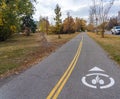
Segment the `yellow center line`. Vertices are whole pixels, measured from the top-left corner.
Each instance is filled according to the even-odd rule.
[[[82,35],[82,39],[79,46],[77,51],[73,59],[68,68],[65,72],[64,74],[55,86],[50,93],[46,99],[53,99],[57,99],[58,96],[66,83],[69,78],[71,74],[74,69],[75,66],[77,62],[82,48],[83,37]],[[53,97],[54,98],[52,98],[52,97]]]
[[[71,67],[73,64],[76,58],[78,51],[75,56],[70,65],[64,74],[56,85],[50,93],[47,98],[47,99],[51,99],[49,98],[52,97],[55,92],[65,77],[71,68]]]

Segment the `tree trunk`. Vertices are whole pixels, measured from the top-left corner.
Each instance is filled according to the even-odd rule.
[[[102,24],[104,25],[100,28],[102,28],[101,37],[104,38],[105,28],[105,23]]]
[[[98,30],[96,28],[96,33],[98,36]]]
[[[59,33],[58,35],[58,39],[61,39],[61,37]]]
[[[104,38],[104,34],[105,30],[103,29],[102,28],[101,37]]]
[[[30,32],[31,32],[30,28],[26,27],[25,26],[24,34],[25,32],[26,36],[30,36]]]

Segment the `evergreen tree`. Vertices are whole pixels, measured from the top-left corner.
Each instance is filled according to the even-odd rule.
[[[62,20],[61,22],[61,9],[57,3],[55,10],[54,11],[56,15],[54,19],[56,24],[55,28],[56,26],[56,31],[58,35],[58,38],[61,38],[60,33]]]

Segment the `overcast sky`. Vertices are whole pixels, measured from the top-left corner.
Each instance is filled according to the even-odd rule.
[[[63,20],[66,16],[66,14],[69,10],[71,16],[76,17],[78,17],[88,19],[89,13],[89,9],[91,2],[91,0],[37,0],[37,3],[35,5],[36,10],[34,16],[33,16],[35,20],[39,20],[40,15],[41,16],[45,17],[48,16],[51,23],[52,21],[53,23],[53,19],[55,15],[54,12],[54,10],[56,6],[56,4],[60,4],[59,5],[61,8],[62,16],[62,18]],[[116,16],[118,12],[119,10],[120,12],[120,0],[115,0],[115,2],[110,11],[109,15],[112,16]]]

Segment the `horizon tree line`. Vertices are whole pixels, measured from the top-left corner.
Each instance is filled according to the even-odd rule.
[[[42,32],[46,33],[46,30],[48,30],[48,32],[47,34],[58,34],[58,38],[61,38],[60,34],[69,34],[82,31],[85,31],[86,27],[86,22],[87,24],[86,20],[85,20],[81,18],[77,18],[79,17],[73,18],[70,14],[70,12],[67,12],[67,17],[62,21],[61,17],[62,15],[61,9],[59,5],[57,3],[55,10],[54,8],[55,18],[54,16],[55,25],[50,24],[49,19],[48,21],[48,16],[46,20],[46,17],[40,17],[38,24],[38,27],[41,33]],[[47,27],[44,25],[47,24]],[[42,28],[40,27],[43,26]]]

